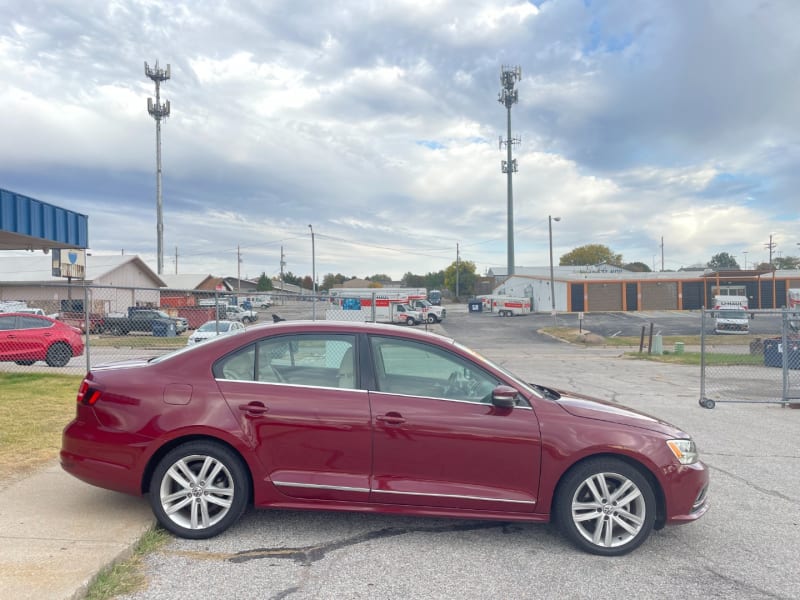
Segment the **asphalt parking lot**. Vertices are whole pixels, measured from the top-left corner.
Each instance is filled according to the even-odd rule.
[[[175,539],[145,561],[150,587],[126,599],[181,598],[201,591],[207,597],[320,599],[325,598],[670,598],[794,599],[800,589],[800,449],[800,412],[771,405],[722,405],[712,412],[699,407],[699,368],[625,359],[619,350],[575,347],[537,335],[537,318],[508,318],[450,310],[444,326],[433,326],[532,381],[573,389],[642,409],[692,433],[711,472],[711,510],[696,523],[655,532],[645,545],[624,558],[605,558],[578,553],[549,525],[413,518],[381,515],[312,512],[248,511],[238,524],[217,538],[196,542]]]

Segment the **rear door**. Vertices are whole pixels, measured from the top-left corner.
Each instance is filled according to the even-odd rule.
[[[357,389],[359,384],[356,360],[355,336],[336,334],[299,334],[267,338],[220,359],[214,366],[214,373],[221,391],[240,423],[242,430],[251,441],[265,469],[265,479],[254,484],[272,484],[288,498],[364,502],[368,501],[372,437],[368,396],[366,391]]]

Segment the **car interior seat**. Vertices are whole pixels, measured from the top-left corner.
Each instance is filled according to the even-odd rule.
[[[355,365],[353,348],[351,345],[345,352],[340,365],[337,377],[338,379],[338,387],[342,388],[353,389],[355,388]]]

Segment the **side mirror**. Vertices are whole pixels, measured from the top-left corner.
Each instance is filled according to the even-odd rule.
[[[516,405],[516,399],[518,394],[517,390],[509,386],[503,385],[497,385],[492,392],[492,403],[495,407],[502,408],[514,408]]]

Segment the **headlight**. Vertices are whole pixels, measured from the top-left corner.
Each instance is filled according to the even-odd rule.
[[[696,446],[693,440],[687,439],[675,439],[666,441],[669,448],[680,463],[686,465],[695,463],[698,459],[698,454]]]

